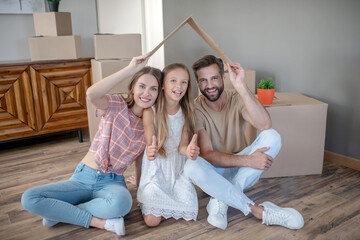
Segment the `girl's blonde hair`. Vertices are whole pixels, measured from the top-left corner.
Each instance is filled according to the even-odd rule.
[[[147,66],[143,68],[134,74],[128,87],[128,91],[127,96],[123,96],[124,100],[129,108],[133,107],[134,103],[135,103],[134,99],[133,90],[135,86],[136,83],[140,77],[146,74],[149,74],[155,77],[158,83],[158,88],[159,90],[162,86],[162,73],[160,69]]]
[[[191,102],[191,82],[190,75],[189,71],[185,65],[180,63],[174,63],[166,66],[163,70],[163,85],[166,77],[172,70],[178,69],[182,69],[186,71],[189,77],[189,80],[186,92],[180,101],[180,106],[184,115],[185,125],[187,125],[189,137],[190,139],[195,132],[195,114],[193,106]],[[165,97],[163,89],[160,90],[159,96],[155,105],[155,132],[157,136],[158,144],[158,149],[159,147],[158,153],[162,156],[166,157],[166,152],[164,147],[164,143],[166,139],[168,131],[167,114],[165,107]]]

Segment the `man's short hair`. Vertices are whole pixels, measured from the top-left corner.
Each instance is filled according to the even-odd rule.
[[[218,58],[212,55],[207,55],[205,56],[204,56],[195,62],[192,66],[196,80],[198,80],[197,71],[202,68],[207,67],[213,64],[216,64],[219,68],[219,72],[222,78],[223,78],[224,70],[224,66],[223,62],[221,58]]]

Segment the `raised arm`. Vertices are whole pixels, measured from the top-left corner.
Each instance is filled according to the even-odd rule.
[[[235,89],[240,95],[244,103],[244,108],[242,112],[243,118],[251,124],[251,125],[260,130],[265,130],[271,128],[272,122],[271,124],[271,119],[269,114],[263,106],[256,98],[247,86],[245,80],[245,71],[238,62],[231,65],[227,64],[229,73],[230,80]]]
[[[118,84],[132,76],[138,71],[142,69],[146,64],[148,60],[148,54],[141,56],[133,58],[129,65],[122,69],[96,83],[87,89],[87,97],[94,106],[99,109],[106,110],[108,106],[108,102],[105,96],[108,92]]]

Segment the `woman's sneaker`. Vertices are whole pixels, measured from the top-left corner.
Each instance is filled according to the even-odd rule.
[[[302,215],[296,210],[292,208],[282,208],[270,202],[265,202],[259,205],[264,207],[264,209],[262,217],[262,223],[268,225],[278,225],[283,226],[290,229],[299,229],[303,227],[304,225],[304,221]]]
[[[123,218],[116,218],[112,219],[107,219],[105,224],[104,227],[107,231],[113,232],[120,236],[121,236],[125,235],[125,231],[124,220]]]
[[[59,223],[58,221],[54,221],[43,218],[42,225],[43,223],[43,226],[47,227],[51,227]]]
[[[206,208],[208,213],[208,217],[207,219],[208,223],[214,226],[223,230],[225,230],[227,226],[227,214],[228,206],[224,203],[214,198],[211,198]]]

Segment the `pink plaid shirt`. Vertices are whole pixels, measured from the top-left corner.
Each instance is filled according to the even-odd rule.
[[[142,119],[138,117],[128,108],[126,103],[120,95],[114,95],[106,94],[109,104],[108,108],[102,115],[98,130],[93,140],[90,150],[91,152],[95,152],[95,161],[101,170],[105,173],[114,173],[121,176],[123,173],[132,163],[145,149],[145,144],[144,131]]]

